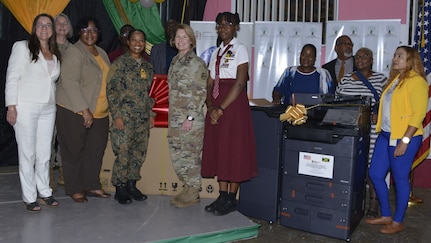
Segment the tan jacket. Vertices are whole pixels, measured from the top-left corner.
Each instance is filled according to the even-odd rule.
[[[57,104],[76,113],[84,110],[88,108],[94,114],[102,83],[102,72],[96,60],[85,45],[80,40],[72,46],[68,48],[64,54],[62,63],[61,64],[61,73],[60,78],[57,84]],[[110,62],[107,53],[100,47],[96,46],[97,51],[109,66]]]

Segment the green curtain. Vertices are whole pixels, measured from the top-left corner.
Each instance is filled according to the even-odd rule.
[[[153,7],[145,8],[141,5],[139,1],[121,0],[103,0],[103,3],[118,33],[121,27],[126,24],[131,24],[134,28],[140,29],[144,31],[146,35],[146,40],[152,45],[154,45],[165,41],[165,35],[163,26],[161,22],[158,9],[155,3],[151,6]]]

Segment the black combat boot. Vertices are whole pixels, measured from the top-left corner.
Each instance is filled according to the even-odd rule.
[[[132,203],[132,199],[127,192],[127,190],[124,184],[120,185],[117,185],[116,187],[115,200],[116,200],[121,204],[128,204]]]
[[[138,201],[142,201],[148,198],[147,197],[146,195],[145,195],[140,191],[136,188],[136,181],[134,180],[128,180],[126,186],[127,192],[132,199]]]

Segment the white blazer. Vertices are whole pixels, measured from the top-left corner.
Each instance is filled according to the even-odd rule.
[[[5,92],[5,106],[13,105],[17,105],[21,102],[42,103],[48,103],[52,89],[55,89],[55,83],[60,74],[60,64],[55,54],[53,57],[55,64],[55,68],[50,75],[47,62],[40,51],[38,55],[39,58],[37,62],[31,61],[30,52],[28,48],[28,42],[25,40],[15,42],[12,48],[12,51],[9,59],[6,77]]]

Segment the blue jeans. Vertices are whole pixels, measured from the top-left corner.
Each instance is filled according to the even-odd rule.
[[[394,157],[395,146],[390,146],[390,133],[381,131],[376,141],[369,171],[369,176],[374,185],[379,202],[382,216],[388,217],[392,216],[389,199],[389,192],[388,187],[385,181],[385,177],[390,169],[396,190],[396,211],[395,209],[393,220],[400,223],[403,222],[406,209],[409,201],[410,189],[409,175],[414,158],[422,142],[422,135],[413,137],[408,145],[406,152],[403,156]],[[397,140],[397,144],[402,141]]]

